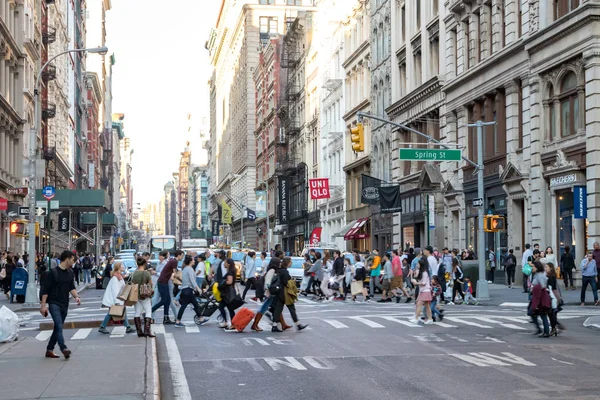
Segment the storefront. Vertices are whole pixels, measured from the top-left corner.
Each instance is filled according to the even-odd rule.
[[[357,249],[361,252],[371,251],[374,249],[368,246],[370,237],[371,227],[371,222],[369,217],[363,217],[365,218],[360,218],[353,223],[351,227],[348,231],[344,236],[344,240],[351,244],[349,247],[353,250]]]
[[[402,204],[401,225],[401,242],[404,248],[409,247],[421,247],[425,245],[426,235],[425,218],[424,214],[423,199],[418,190],[414,190],[403,194]]]
[[[495,182],[484,190],[484,214],[489,215],[497,215],[505,218],[506,228],[504,231],[485,234],[485,248],[492,248],[497,253],[504,254],[508,249],[508,230],[512,228],[508,224],[507,195],[502,186],[499,182]],[[479,209],[473,206],[473,200],[477,198],[478,194],[476,188],[475,189],[465,193],[465,219],[466,225],[465,229],[466,243],[466,249],[472,252],[474,257],[477,258],[478,242],[478,215]]]
[[[380,213],[378,206],[372,207],[373,211],[371,222],[372,224],[372,249],[378,249],[380,253],[392,250],[392,240],[393,214]]]

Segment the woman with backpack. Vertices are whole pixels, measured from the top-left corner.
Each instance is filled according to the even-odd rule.
[[[356,263],[354,266],[354,274],[353,283],[359,283],[362,289],[363,302],[370,301],[370,297],[369,297],[367,289],[364,285],[364,281],[366,277],[367,272],[364,264],[361,260],[360,256],[357,254],[355,257]],[[356,295],[352,293],[352,300],[356,302]]]
[[[284,330],[279,328],[278,324],[282,319],[283,306],[286,305],[290,313],[298,331],[305,329],[308,325],[300,323],[296,311],[294,303],[297,301],[297,289],[295,281],[289,274],[288,269],[291,265],[292,261],[290,257],[284,257],[278,270],[274,272],[272,281],[269,289],[273,300],[274,313],[271,332],[283,332]]]
[[[201,293],[201,289],[196,280],[196,276],[193,265],[193,257],[189,255],[186,255],[183,261],[182,282],[179,287],[180,291],[180,298],[181,304],[176,319],[175,327],[186,327],[181,321],[183,314],[188,305],[191,303],[196,313],[200,320],[199,325],[202,325],[208,322],[208,318],[203,317],[199,311],[199,305],[196,299],[195,293]]]

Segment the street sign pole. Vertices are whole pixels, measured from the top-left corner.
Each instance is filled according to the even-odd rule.
[[[48,271],[50,271],[51,267],[51,258],[53,258],[49,255],[52,253],[51,248],[51,206],[51,202],[49,198],[47,201],[47,223],[46,223],[48,234]]]

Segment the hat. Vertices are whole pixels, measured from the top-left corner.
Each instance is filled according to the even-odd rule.
[[[425,249],[431,253],[433,253],[433,251],[434,251],[432,246],[426,246]]]

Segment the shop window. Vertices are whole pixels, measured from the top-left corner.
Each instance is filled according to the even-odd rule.
[[[562,191],[557,193],[558,211],[558,233],[560,254],[564,253],[564,246],[571,246],[571,253],[575,255],[576,245],[575,238],[573,230],[574,229],[573,222],[574,203],[573,202],[573,193],[570,191]]]
[[[466,219],[466,228],[467,250],[472,251],[476,256],[477,252],[477,217],[470,217]]]

